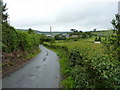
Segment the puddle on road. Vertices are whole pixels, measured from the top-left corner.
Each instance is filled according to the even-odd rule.
[[[48,56],[49,52],[48,54],[48,50],[46,56]]]
[[[36,69],[38,69],[42,66],[37,66]]]
[[[43,60],[43,63],[46,59],[46,56]]]
[[[36,74],[31,73],[33,74],[29,74],[29,76],[34,76]]]

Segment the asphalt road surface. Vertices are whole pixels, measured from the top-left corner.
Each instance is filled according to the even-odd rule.
[[[24,67],[13,73],[9,76],[5,77],[2,81],[2,88],[59,88],[60,78],[61,78],[60,71],[60,67],[57,55],[56,54],[56,53],[48,49],[41,45],[39,46],[42,51],[41,53],[40,53],[31,60],[33,61],[28,64],[24,66]]]

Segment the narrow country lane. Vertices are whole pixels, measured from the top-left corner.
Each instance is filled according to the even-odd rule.
[[[24,67],[13,73],[9,76],[5,77],[2,81],[3,88],[59,88],[59,84],[61,76],[60,73],[60,67],[57,55],[56,54],[56,53],[48,49],[41,45],[40,46],[40,50],[41,48],[42,52],[33,58],[32,62],[31,62],[28,64],[24,66]]]

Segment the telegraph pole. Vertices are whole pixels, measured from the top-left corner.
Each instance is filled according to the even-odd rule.
[[[50,35],[52,35],[52,27],[50,25]]]

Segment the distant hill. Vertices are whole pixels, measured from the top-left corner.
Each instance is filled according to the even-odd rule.
[[[18,29],[16,30],[24,31],[28,31],[28,29]],[[34,32],[40,34],[41,32],[42,31],[34,30]]]
[[[50,34],[50,32],[46,32],[42,31],[34,30],[35,33],[42,34],[46,34],[46,35]],[[70,33],[68,32],[52,32],[53,36],[55,34],[60,34],[63,33],[61,34]],[[24,31],[28,31],[28,29],[18,29],[16,30]]]
[[[29,29],[16,29],[22,31],[27,31]]]
[[[92,32],[93,34],[105,36],[111,36],[109,35],[113,34],[113,30],[104,30],[100,31]]]

